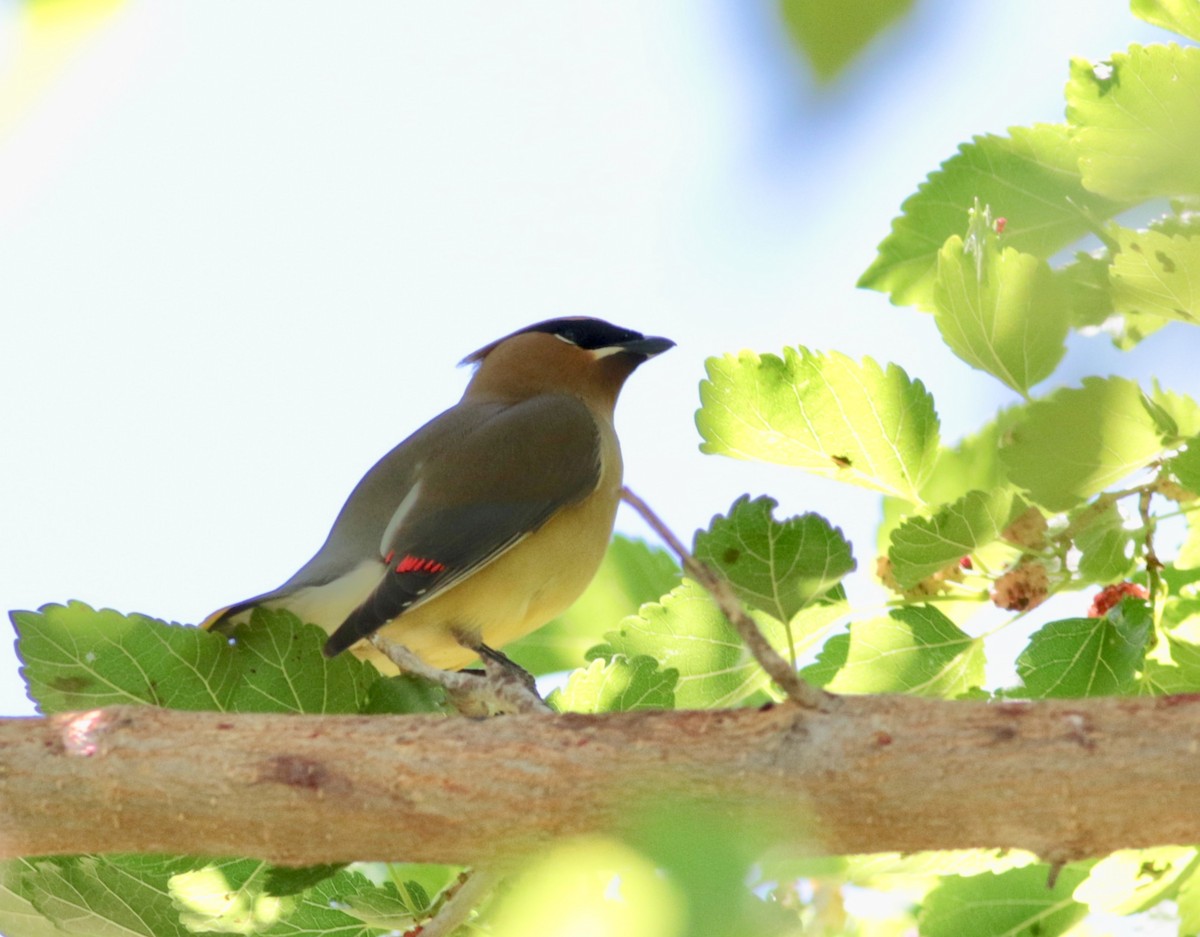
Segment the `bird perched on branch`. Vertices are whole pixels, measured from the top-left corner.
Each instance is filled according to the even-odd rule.
[[[610,539],[622,483],[622,458],[611,418],[620,389],[637,366],[672,347],[675,343],[588,317],[567,317],[536,323],[493,342],[463,359],[477,368],[461,400],[412,434],[373,466],[353,490],[318,553],[281,587],[214,612],[202,625],[220,630],[246,618],[253,607],[284,608],[331,633],[323,650],[329,657],[348,649],[377,661],[383,657],[364,639],[378,632],[437,668],[459,669],[479,656],[535,630],[566,609],[593,578]]]

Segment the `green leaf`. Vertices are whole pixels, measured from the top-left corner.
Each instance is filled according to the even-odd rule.
[[[191,859],[130,856],[82,856],[27,861],[18,889],[45,918],[54,923],[62,932],[87,937],[185,937],[189,932],[180,920],[169,893],[168,883],[172,876],[193,868],[198,860]]]
[[[1145,602],[1127,599],[1101,618],[1076,618],[1050,622],[1035,633],[1017,661],[1017,671],[1029,696],[1036,698],[1076,698],[1113,695],[1129,691],[1134,685],[1136,674],[1143,662],[1147,643],[1152,627],[1152,618]]]
[[[1181,452],[1166,463],[1166,468],[1182,486],[1192,492],[1200,494],[1200,436],[1194,436],[1187,441],[1185,448]]]
[[[958,235],[950,236],[940,253],[934,295],[937,325],[950,350],[973,367],[990,374],[1018,393],[1025,395],[1030,388],[1050,375],[1065,353],[1065,341],[1068,330],[1068,308],[1046,261],[1010,248],[1000,249],[998,235],[989,229],[965,243]]]
[[[610,660],[596,659],[586,668],[573,671],[565,688],[552,694],[549,700],[551,706],[561,712],[576,712],[593,713],[647,709],[670,709],[674,707],[674,689],[680,675],[675,669],[659,670],[656,659],[643,655],[630,658],[616,654]]]
[[[230,701],[230,710],[239,712],[358,713],[367,705],[369,687],[381,677],[374,667],[348,653],[329,659],[321,651],[327,636],[321,628],[304,624],[287,610],[255,608],[248,623],[236,626],[232,633],[245,678]]]
[[[1084,917],[1087,906],[1072,900],[1072,894],[1087,875],[1086,869],[1070,866],[1061,869],[1050,888],[1051,868],[1041,863],[993,875],[987,874],[969,877],[948,876],[925,897],[919,919],[921,937],[1054,937],[1065,932]]]
[[[1200,435],[1200,406],[1195,399],[1186,394],[1163,390],[1155,379],[1152,391],[1149,395],[1148,408],[1155,420],[1166,444],[1173,448],[1186,444],[1191,437]]]
[[[13,937],[61,937],[66,933],[38,911],[24,894],[21,882],[24,875],[35,870],[36,860],[18,859],[0,863],[0,933]]]
[[[1045,260],[1090,232],[1096,221],[1108,218],[1127,207],[1090,193],[1083,186],[1067,126],[1041,124],[1028,128],[1014,127],[1008,136],[980,136],[961,146],[958,153],[942,164],[902,205],[902,214],[893,221],[891,232],[878,247],[878,256],[858,282],[859,286],[888,293],[892,303],[933,310],[938,253],[950,236],[961,233],[963,218],[976,201],[990,208],[993,216],[1005,218],[1005,245]]]
[[[1141,675],[1132,691],[1141,696],[1153,696],[1174,695],[1182,693],[1192,693],[1200,689],[1200,683],[1193,679],[1180,667],[1149,658],[1144,662]]]
[[[687,579],[658,603],[644,605],[639,614],[625,619],[619,630],[606,635],[606,644],[593,648],[588,656],[610,658],[619,654],[631,658],[646,654],[658,661],[661,670],[675,669],[680,676],[675,688],[675,705],[680,708],[717,708],[733,706],[768,686],[768,678],[742,644],[740,638],[703,589]],[[798,653],[817,641],[846,610],[844,599],[835,589],[836,597],[813,605],[797,614],[789,623]],[[786,639],[783,624],[759,611],[750,614],[776,649],[786,654]]]
[[[1068,119],[1072,127],[1071,142],[1087,189],[1102,196],[1134,202],[1156,197],[1200,194],[1200,162],[1194,156],[1200,149],[1200,57],[1200,48],[1173,45],[1131,46],[1127,53],[1115,53],[1110,62],[1097,66],[1083,59],[1073,58],[1066,93]]]
[[[895,364],[884,369],[868,357],[861,364],[837,353],[825,355],[789,347],[782,358],[745,352],[707,360],[708,379],[701,384],[702,407],[695,416],[703,440],[702,451],[793,466],[916,501],[918,491],[931,470],[938,446],[938,422],[932,398],[919,381],[912,380]]]
[[[998,453],[1001,444],[1007,439],[1012,427],[1026,418],[1025,405],[1016,405],[999,411],[991,422],[972,435],[965,437],[955,446],[941,449],[936,458],[933,471],[920,492],[926,504],[940,505],[954,501],[973,490],[987,490],[1009,485],[1007,473]]]
[[[111,610],[96,611],[78,601],[65,606],[47,605],[38,612],[14,612],[11,617],[19,635],[18,650],[24,663],[22,671],[32,696],[43,712],[50,713],[135,703],[189,710],[336,713],[360,713],[367,705],[369,688],[381,677],[373,667],[346,653],[329,661],[320,652],[326,635],[319,627],[303,625],[289,611],[256,609],[249,623],[235,628],[232,643],[227,636],[182,625],[171,625],[139,615],[123,615]]]
[[[1175,32],[1200,42],[1200,4],[1193,0],[1131,0],[1131,10],[1135,15],[1152,24]]]
[[[598,637],[628,615],[635,614],[641,605],[657,600],[679,584],[681,575],[678,565],[669,553],[638,540],[617,535],[611,542],[598,572],[585,592],[569,609],[552,622],[521,639],[505,646],[504,653],[531,673],[536,675],[574,669],[582,664],[586,653],[596,642]]]
[[[381,929],[361,920],[353,907],[353,903],[361,901],[363,895],[375,895],[379,889],[360,873],[345,870],[322,882],[295,899],[289,914],[265,931],[260,932],[261,937],[327,937],[332,934],[338,937],[376,937]],[[367,915],[369,910],[364,907],[362,914]]]
[[[804,669],[801,675],[807,680],[836,693],[900,693],[939,698],[956,698],[983,684],[985,661],[982,640],[970,637],[938,610],[929,606],[913,606],[894,610],[887,617],[851,623],[848,635],[835,636],[826,643],[816,663]]]
[[[1069,528],[1073,531],[1073,543],[1080,552],[1077,575],[1084,580],[1096,583],[1109,583],[1123,579],[1131,572],[1134,562],[1132,543],[1133,532],[1125,528],[1125,521],[1114,499],[1106,498],[1081,512],[1081,520],[1078,526],[1073,519]]]
[[[743,602],[787,623],[798,612],[824,596],[856,566],[850,546],[840,531],[819,515],[811,513],[778,522],[772,517],[777,502],[767,496],[752,500],[746,494],[735,502],[727,516],[715,515],[708,530],[696,532],[694,553],[697,559],[723,572]]]
[[[443,902],[449,898],[461,883],[460,876],[465,870],[462,866],[421,863],[387,863],[386,868],[389,884],[395,887],[405,904],[420,916],[429,916]]]
[[[780,5],[784,23],[789,34],[808,60],[819,78],[826,81],[834,77],[848,65],[874,37],[910,10],[913,0],[846,0],[836,5],[814,0],[781,0]]]
[[[996,488],[989,491],[972,491],[940,510],[930,518],[914,517],[907,520],[892,532],[888,556],[892,564],[892,573],[901,587],[908,589],[980,547],[996,539],[1012,519],[1014,512],[1014,496],[1009,488]]]
[[[458,711],[448,700],[447,694],[443,688],[423,678],[408,674],[401,674],[388,677],[381,677],[370,684],[367,690],[367,694],[360,711],[364,714],[400,714],[427,713],[454,714]]]
[[[1146,406],[1145,397],[1136,383],[1122,378],[1084,377],[1082,389],[1062,389],[1045,399],[1033,402],[1025,410],[1024,418],[1010,430],[1008,442],[999,451],[1013,482],[1028,491],[1033,501],[1053,511],[1066,510],[1151,463],[1164,449],[1158,426]]]
[[[181,923],[191,933],[226,933],[252,935],[266,933],[290,914],[296,903],[294,899],[270,891],[269,884],[274,874],[284,875],[292,870],[271,869],[265,862],[247,859],[198,861],[197,866],[174,874],[167,882],[167,891]],[[310,870],[294,870],[298,875]],[[310,885],[315,883],[310,872]]]
[[[1121,351],[1128,351],[1171,323],[1163,317],[1130,312],[1111,321],[1105,329],[1112,334],[1112,344]]]
[[[17,650],[23,664],[21,673],[40,711],[47,714],[122,704],[146,704],[185,710],[227,710],[237,685],[239,673],[235,655],[223,637],[190,627],[169,624],[140,615],[124,615],[112,610],[95,610],[79,601],[65,605],[44,605],[38,612],[18,611],[10,614],[18,635]]]
[[[1192,511],[1185,515],[1187,529],[1184,539],[1174,560],[1173,566],[1180,570],[1200,570],[1200,512]]]
[[[413,927],[428,905],[429,897],[417,882],[406,883],[406,891],[410,897],[422,903],[418,908],[411,908],[394,883],[388,882],[382,886],[366,887],[359,891],[344,895],[338,902],[339,908],[349,915],[371,927],[393,933],[421,932]]]
[[[333,876],[347,867],[347,863],[327,863],[300,867],[270,866],[264,870],[263,887],[264,893],[270,896],[281,897],[298,894]]]
[[[1200,687],[1200,637],[1198,633],[1200,623],[1200,599],[1171,596],[1164,612],[1164,620],[1174,619],[1175,628],[1166,634],[1171,660],[1178,670],[1176,682],[1182,685],[1179,692],[1193,692]]]
[[[1200,237],[1171,236],[1152,230],[1136,231],[1118,226],[1113,232],[1120,249],[1114,259],[1110,272],[1114,306],[1118,312],[1149,315],[1194,323],[1200,322]]]
[[[1195,848],[1169,846],[1148,849],[1122,850],[1111,854],[1093,865],[1086,880],[1074,891],[1074,899],[1088,905],[1091,910],[1121,915],[1129,915],[1149,910],[1163,900],[1171,897],[1179,882],[1197,868],[1197,853]]]
[[[1039,863],[1036,855],[1019,849],[965,849],[961,850],[925,851],[910,853],[875,853],[845,857],[845,873],[848,881],[866,887],[886,889],[889,884],[894,884],[897,876],[926,879],[933,876],[953,876],[966,877],[989,873],[994,874]]]
[[[1113,305],[1109,280],[1110,260],[1106,251],[1100,256],[1079,252],[1073,261],[1052,271],[1059,293],[1068,311],[1069,322],[1074,328],[1097,327],[1103,325],[1116,315]]]
[[[1200,870],[1194,870],[1181,882],[1176,899],[1178,908],[1179,920],[1179,928],[1178,933],[1182,935],[1190,935],[1200,933]]]

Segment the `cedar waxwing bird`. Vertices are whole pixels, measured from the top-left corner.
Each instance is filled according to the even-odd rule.
[[[377,632],[438,668],[460,669],[491,648],[500,647],[542,626],[567,608],[593,579],[611,537],[622,484],[622,458],[612,421],[616,400],[625,381],[640,364],[674,346],[674,342],[585,317],[566,317],[534,324],[489,344],[462,360],[477,367],[460,401],[413,433],[372,467],[351,493],[318,553],[281,587],[213,613],[202,625],[220,629],[245,618],[253,607],[283,608],[331,633],[323,649],[328,657],[350,648],[394,673],[395,667],[365,639]]]

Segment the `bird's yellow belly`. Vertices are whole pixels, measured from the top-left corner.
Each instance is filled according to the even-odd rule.
[[[398,617],[379,631],[382,636],[408,648],[428,663],[444,669],[460,669],[475,660],[478,655],[460,642],[476,640],[498,649],[540,627],[567,609],[586,588],[599,566],[611,535],[619,491],[615,486],[612,491],[560,512],[534,535],[452,589]],[[379,665],[381,656],[368,642],[359,642],[351,651]],[[387,662],[388,673],[396,669]]]

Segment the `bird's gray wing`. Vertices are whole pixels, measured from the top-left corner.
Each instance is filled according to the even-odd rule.
[[[453,407],[427,422],[377,461],[360,480],[346,500],[323,544],[310,560],[280,586],[214,612],[201,623],[201,627],[224,631],[241,612],[264,603],[281,601],[299,590],[328,585],[351,572],[364,561],[374,558],[397,508],[411,495],[423,465],[439,463],[443,450],[450,449],[501,414],[506,405],[495,402],[484,402]]]
[[[426,456],[416,472],[414,480],[385,526],[381,550],[388,572],[374,591],[331,636],[324,649],[329,656],[342,651],[412,607],[422,604],[476,572],[545,524],[558,510],[580,501],[597,488],[600,476],[600,433],[593,416],[581,401],[568,395],[544,395],[503,407]]]

